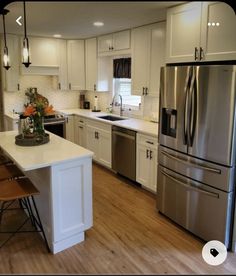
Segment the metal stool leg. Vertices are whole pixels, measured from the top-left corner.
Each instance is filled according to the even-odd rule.
[[[26,203],[26,207],[29,214],[30,220],[31,220],[31,224],[35,227],[36,227],[34,219],[34,216],[32,210],[31,205],[29,201],[29,200],[28,196],[26,199],[25,197]]]
[[[6,203],[7,202],[3,202],[1,205],[0,214],[0,224],[1,224],[3,213],[4,207]]]
[[[46,245],[48,252],[51,252],[46,238],[42,223],[41,224],[41,220],[36,206],[35,201],[33,196],[31,196],[35,211],[36,211],[37,219],[36,221],[38,225],[42,232]]]

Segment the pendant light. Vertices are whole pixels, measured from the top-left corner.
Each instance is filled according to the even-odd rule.
[[[4,37],[4,43],[3,58],[3,66],[7,71],[10,67],[9,57],[8,50],[6,40],[6,36],[5,21],[5,16],[9,11],[10,10],[3,9],[2,11],[3,21]]]
[[[27,69],[31,63],[30,61],[29,46],[29,41],[27,36],[26,25],[26,16],[25,1],[23,1],[24,13],[24,31],[23,48],[23,59],[22,64],[24,64]]]

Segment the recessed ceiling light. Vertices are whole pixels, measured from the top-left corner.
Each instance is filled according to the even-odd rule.
[[[94,22],[93,25],[99,27],[104,25],[104,23],[102,22]]]
[[[53,37],[57,38],[61,38],[61,35],[59,34],[54,34]]]

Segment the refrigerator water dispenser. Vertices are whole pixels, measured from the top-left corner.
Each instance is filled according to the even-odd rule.
[[[168,108],[162,108],[162,134],[176,138],[177,118],[177,110]]]

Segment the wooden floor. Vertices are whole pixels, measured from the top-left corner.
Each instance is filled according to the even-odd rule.
[[[0,274],[111,274],[236,274],[236,254],[228,253],[228,257],[224,264],[215,267],[207,265],[201,257],[201,251],[204,243],[163,216],[156,211],[154,195],[126,181],[122,178],[99,166],[93,165],[93,194],[94,226],[86,232],[86,240],[82,243],[55,255],[47,253],[44,243],[38,233],[19,234],[6,244],[0,251]]]

